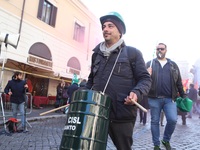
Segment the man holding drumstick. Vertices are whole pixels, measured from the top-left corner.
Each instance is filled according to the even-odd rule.
[[[93,90],[105,92],[112,99],[112,103],[110,115],[109,134],[114,144],[118,150],[130,150],[133,143],[133,140],[132,136],[137,114],[137,108],[134,101],[138,101],[142,100],[142,95],[147,95],[151,85],[151,79],[149,74],[147,71],[143,57],[140,51],[133,47],[127,46],[121,36],[126,33],[126,27],[123,19],[120,14],[116,12],[112,12],[107,15],[101,17],[100,20],[102,27],[103,36],[105,41],[96,46],[93,51],[92,60],[91,70],[86,87]]]

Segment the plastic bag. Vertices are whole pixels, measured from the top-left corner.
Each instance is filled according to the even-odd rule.
[[[192,108],[193,103],[192,100],[191,100],[188,98],[184,98],[178,97],[176,100],[177,107],[181,110],[179,111],[186,112],[190,112]]]

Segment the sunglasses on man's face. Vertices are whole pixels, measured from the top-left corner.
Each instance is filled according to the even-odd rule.
[[[158,50],[164,51],[166,49],[164,48],[158,48],[155,50],[160,51]]]

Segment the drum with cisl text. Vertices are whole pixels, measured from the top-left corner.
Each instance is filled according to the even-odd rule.
[[[67,115],[67,120],[64,129],[62,137],[60,146],[60,150],[106,150],[107,140],[108,136],[109,118],[111,104],[111,100],[109,96],[100,92],[95,91],[91,90],[78,90],[73,93],[72,99]]]

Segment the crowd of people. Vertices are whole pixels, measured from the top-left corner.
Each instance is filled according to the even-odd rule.
[[[138,102],[146,108],[150,110],[151,119],[150,119],[152,139],[154,150],[160,150],[160,142],[164,145],[167,150],[171,150],[170,140],[175,129],[179,112],[175,101],[177,97],[187,98],[187,94],[184,90],[180,71],[178,66],[175,62],[168,58],[166,58],[167,46],[165,43],[159,43],[156,47],[156,58],[149,61],[145,64],[141,53],[138,49],[126,45],[122,37],[126,32],[126,27],[122,16],[116,12],[112,12],[107,15],[100,17],[100,22],[101,22],[104,41],[96,46],[93,51],[91,69],[86,87],[98,91],[103,91],[111,97],[112,101],[112,105],[110,115],[109,134],[114,144],[118,150],[130,150],[133,143],[132,135],[137,113],[135,102]],[[164,137],[160,138],[160,125],[164,126],[162,116],[166,117],[166,123],[163,136]],[[140,122],[146,125],[146,114],[140,110]],[[185,114],[181,114],[183,118],[183,125],[186,125]]]
[[[87,81],[86,79],[83,79],[80,83],[79,85],[79,80],[76,76],[75,78],[73,78],[71,83],[67,83],[63,80],[61,80],[61,82],[57,85],[56,92],[57,90],[56,95],[56,101],[54,105],[56,109],[57,108],[60,107],[64,105],[70,104],[72,100],[72,96],[74,92],[75,91],[79,89],[80,88],[85,86]],[[61,112],[66,113],[66,109],[68,108],[63,108],[65,109],[61,109],[54,111],[60,113]]]
[[[26,109],[28,101],[28,98],[26,94],[27,92],[31,92],[32,88],[32,86],[30,83],[29,79],[27,77],[24,81],[23,77],[23,73],[18,71],[15,71],[13,75],[11,80],[8,81],[4,89],[4,93],[8,95],[9,95],[10,99],[12,112],[13,114],[13,118],[17,119],[18,117],[18,110],[21,118],[21,127],[17,129],[18,133],[20,131],[28,131],[26,127]],[[56,109],[57,108],[64,105],[69,104],[70,104],[72,98],[73,92],[77,90],[80,87],[84,87],[86,84],[87,80],[85,79],[82,80],[79,86],[79,81],[77,78],[73,78],[71,83],[66,82],[62,79],[60,83],[57,85],[56,90],[56,100],[54,105]],[[55,112],[61,112],[66,113],[65,109],[60,109]]]
[[[131,150],[133,143],[133,135],[138,109],[135,104],[139,103],[145,108],[150,110],[150,119],[152,142],[154,146],[154,150],[160,150],[160,144],[162,143],[167,150],[172,150],[170,142],[176,126],[178,115],[182,115],[182,121],[183,125],[186,125],[186,118],[192,118],[192,113],[198,113],[200,119],[200,100],[198,97],[200,90],[198,91],[194,88],[194,84],[190,84],[190,88],[186,91],[184,91],[182,80],[179,68],[177,64],[165,56],[168,50],[166,43],[159,43],[156,46],[156,58],[153,59],[145,63],[141,52],[134,47],[128,46],[125,43],[123,36],[126,32],[126,26],[122,17],[118,12],[112,12],[104,16],[100,17],[100,20],[104,41],[97,45],[93,50],[91,65],[91,70],[87,80],[84,79],[80,84],[77,78],[73,79],[71,84],[67,83],[63,80],[58,84],[57,89],[55,108],[71,103],[73,93],[80,88],[91,89],[97,91],[105,92],[112,100],[109,122],[108,133],[117,149],[120,150]],[[9,81],[4,91],[11,96],[11,100],[13,112],[13,116],[16,117],[16,113],[18,106],[22,115],[22,127],[24,121],[23,114],[24,100],[25,102],[24,95],[25,91],[28,87],[26,83],[22,80],[22,76],[19,72],[14,74],[13,79]],[[193,102],[193,107],[190,112],[180,112],[175,102],[177,97],[186,98],[190,98]],[[139,110],[140,121],[144,126],[147,122],[147,113]],[[160,126],[165,126],[164,132],[162,137],[160,137]],[[163,119],[164,115],[166,119],[166,124],[163,123]]]

